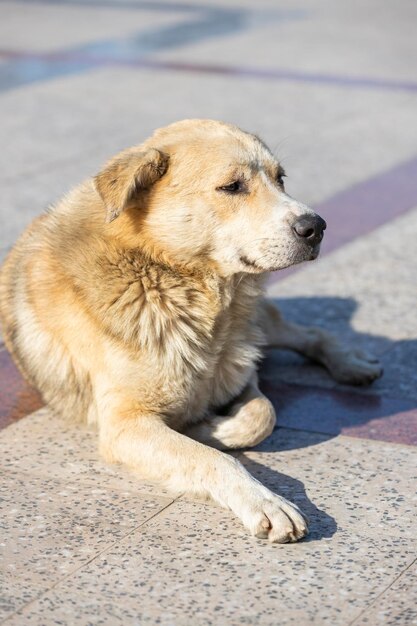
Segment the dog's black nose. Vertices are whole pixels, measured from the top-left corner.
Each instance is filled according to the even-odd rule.
[[[297,237],[301,238],[311,245],[314,246],[321,242],[323,237],[323,233],[326,228],[326,223],[319,215],[306,215],[301,217],[294,223],[292,227]]]

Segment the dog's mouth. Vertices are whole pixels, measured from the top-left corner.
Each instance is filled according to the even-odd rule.
[[[251,268],[255,270],[260,270],[265,271],[265,269],[261,267],[254,261],[250,259],[245,255],[240,255],[239,259],[242,264],[249,268]]]
[[[280,267],[270,266],[266,267],[261,265],[255,261],[251,260],[245,255],[240,255],[239,259],[241,263],[245,266],[247,270],[258,273],[262,273],[274,271]]]
[[[320,252],[320,242],[312,248],[309,246],[302,246],[300,250],[293,257],[289,259],[287,263],[281,259],[275,263],[273,263],[266,267],[258,262],[250,258],[244,254],[239,254],[239,260],[249,273],[260,273],[277,271],[303,262],[316,260]]]

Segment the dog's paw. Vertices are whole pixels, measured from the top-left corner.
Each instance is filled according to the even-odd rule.
[[[291,503],[283,498],[265,489],[263,495],[247,501],[243,511],[242,520],[246,528],[255,536],[259,538],[267,538],[270,542],[282,543],[295,542],[305,537],[308,533],[308,524],[307,520],[296,505]]]
[[[338,362],[331,367],[331,375],[337,382],[352,385],[368,385],[382,376],[383,370],[382,366],[377,358],[361,350],[352,350],[344,354],[342,358],[338,359]]]

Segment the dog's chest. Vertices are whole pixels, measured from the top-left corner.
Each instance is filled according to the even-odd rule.
[[[157,266],[143,267],[134,272],[131,263],[121,268],[123,285],[117,275],[107,287],[110,291],[103,306],[102,322],[108,332],[119,339],[119,345],[129,347],[126,355],[128,366],[120,369],[124,372],[122,384],[128,383],[141,403],[158,408],[169,420],[174,427],[202,416],[226,404],[241,392],[254,371],[263,339],[257,323],[257,302],[263,290],[260,278],[249,276],[235,277],[226,282],[215,279],[177,276]]]
[[[190,363],[191,367],[186,369],[184,378],[187,382],[184,398],[184,405],[181,412],[186,421],[198,420],[201,416],[215,411],[228,403],[243,390],[253,373],[260,355],[260,347],[263,342],[263,336],[257,322],[257,303],[260,292],[243,285],[241,291],[237,289],[213,322],[211,331],[197,350],[195,344],[191,347],[195,350],[193,359]]]
[[[247,384],[253,373],[260,356],[259,341],[245,334],[233,333],[224,343],[220,349],[215,348],[213,358],[207,359],[206,368],[196,375],[190,390],[188,405],[188,418],[197,419],[203,414],[214,411],[227,404],[239,394]],[[253,334],[252,328],[249,334]]]

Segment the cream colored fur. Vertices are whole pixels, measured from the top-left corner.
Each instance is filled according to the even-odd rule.
[[[283,321],[276,309],[262,297],[268,272],[316,257],[319,252],[294,235],[293,223],[301,216],[315,216],[312,210],[286,195],[282,181],[282,167],[261,140],[228,124],[206,120],[187,120],[157,131],[149,140],[114,157],[94,179],[89,179],[29,227],[7,257],[0,278],[0,314],[6,343],[24,375],[37,387],[54,410],[71,418],[97,424],[101,452],[109,461],[126,463],[141,476],[159,481],[178,492],[184,491],[209,496],[235,513],[252,534],[278,542],[295,541],[307,534],[307,522],[298,508],[256,481],[237,460],[219,449],[254,446],[271,433],[275,423],[274,408],[257,387],[256,367],[265,345],[294,349],[324,364],[339,381],[360,383],[369,382],[382,373],[376,361],[341,347],[336,340],[319,329],[305,329]],[[238,192],[229,190],[234,181],[240,181]]]

